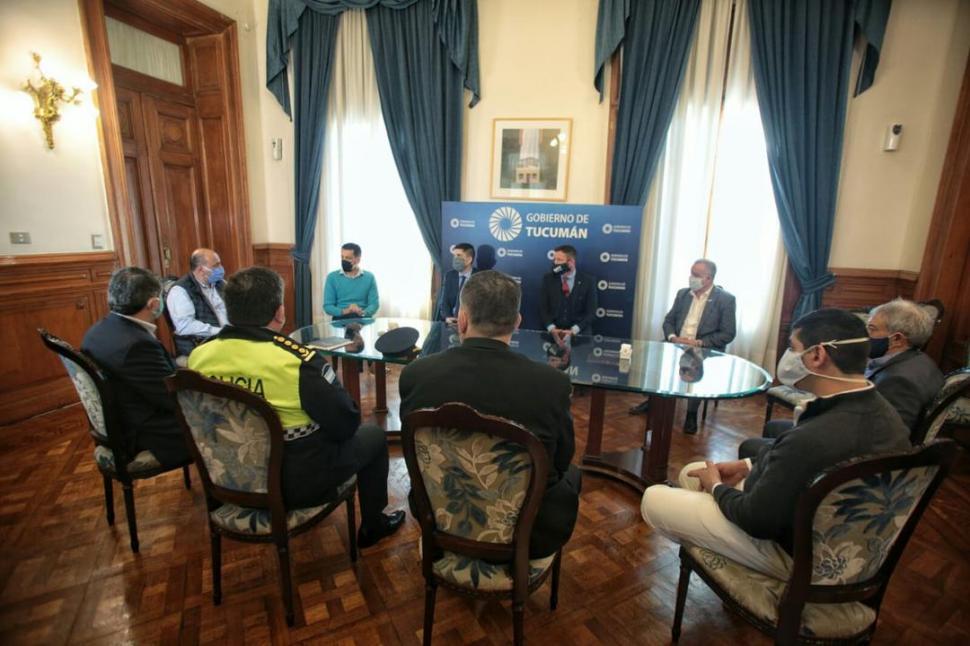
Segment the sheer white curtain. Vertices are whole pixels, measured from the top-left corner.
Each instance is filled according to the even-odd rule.
[[[643,230],[634,334],[640,338],[660,338],[663,319],[678,289],[686,286],[692,261],[707,256],[719,266],[715,281],[737,297],[737,336],[728,351],[766,366],[773,362],[772,323],[776,318],[784,262],[751,66],[751,51],[745,0],[703,0],[679,101],[644,211]]]
[[[403,189],[392,155],[383,119],[364,11],[355,10],[342,13],[337,36],[330,91],[320,204],[311,267],[315,280],[313,305],[315,321],[323,318],[323,284],[326,274],[340,267],[340,244],[354,242],[362,247],[362,267],[375,274],[381,305],[378,315],[429,318],[430,311],[431,260],[422,239],[412,210]]]

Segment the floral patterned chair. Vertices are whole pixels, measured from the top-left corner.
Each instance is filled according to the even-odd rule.
[[[402,430],[402,447],[412,486],[412,504],[421,527],[422,568],[426,583],[424,626],[424,644],[431,644],[437,585],[441,585],[467,597],[512,599],[514,643],[522,644],[524,607],[527,597],[552,574],[550,607],[556,609],[561,551],[541,559],[529,559],[529,538],[543,496],[550,462],[541,442],[523,427],[507,420],[480,414],[466,405],[454,403],[437,408],[415,411],[405,417]]]
[[[294,624],[291,573],[289,558],[289,538],[309,530],[346,502],[350,559],[355,562],[357,557],[354,499],[356,491],[356,475],[339,486],[326,504],[309,508],[287,509],[284,504],[281,482],[284,432],[276,411],[262,398],[241,387],[206,378],[188,369],[180,369],[166,380],[167,387],[177,398],[179,419],[188,441],[205,490],[212,557],[213,601],[215,605],[221,604],[221,537],[247,542],[273,543],[277,551],[287,625]]]
[[[793,562],[791,577],[786,582],[761,574],[707,549],[686,545],[680,549],[681,571],[672,635],[675,643],[679,638],[690,573],[695,571],[730,608],[781,644],[806,643],[856,643],[870,640],[874,632],[883,595],[895,567],[919,519],[955,459],[955,443],[942,439],[906,452],[849,461],[821,473],[799,499],[795,513]]]
[[[947,374],[944,384],[934,402],[930,405],[924,418],[911,437],[913,443],[917,444],[933,440],[943,431],[950,430],[954,427],[970,427],[970,368],[963,368]]]
[[[114,403],[114,398],[110,383],[103,371],[90,358],[74,349],[70,344],[41,328],[38,332],[45,346],[57,355],[65,368],[76,390],[89,422],[89,432],[95,444],[94,459],[103,479],[107,520],[109,527],[114,525],[113,480],[117,480],[122,486],[131,550],[139,553],[139,545],[133,488],[135,480],[147,479],[178,468],[182,469],[186,490],[192,487],[187,460],[184,465],[166,468],[162,466],[151,452],[146,450],[133,455],[128,447],[120,418]]]

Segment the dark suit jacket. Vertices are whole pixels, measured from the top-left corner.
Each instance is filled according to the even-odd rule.
[[[567,312],[565,318],[559,319],[560,307],[564,298],[562,291],[562,276],[549,272],[543,276],[540,301],[540,317],[544,330],[551,324],[561,329],[567,329],[575,325],[579,326],[581,334],[590,334],[597,307],[596,280],[590,275],[577,271],[572,290],[567,300]]]
[[[455,315],[456,309],[459,299],[459,272],[453,269],[445,273],[438,295],[435,313],[435,320],[443,321],[447,318]],[[476,273],[478,269],[473,267],[472,274]]]
[[[908,428],[913,429],[921,422],[923,411],[933,400],[943,386],[944,378],[941,372],[932,359],[918,349],[911,348],[892,357],[883,365],[876,367],[868,376],[880,393],[897,411]]]
[[[702,342],[704,346],[723,352],[728,344],[736,337],[736,323],[735,319],[736,307],[735,296],[717,286],[713,286],[697,328],[696,338]],[[688,315],[692,302],[692,296],[689,288],[683,288],[677,292],[673,306],[663,320],[663,333],[665,341],[671,335],[678,335]]]
[[[513,351],[504,343],[490,339],[472,338],[444,352],[416,360],[403,369],[399,382],[401,398],[400,413],[402,417],[417,409],[438,406],[451,402],[460,402],[471,406],[481,413],[503,417],[522,424],[541,440],[550,458],[550,472],[546,490],[530,541],[530,555],[543,556],[553,553],[567,541],[573,530],[578,511],[578,489],[573,489],[564,478],[575,450],[570,404],[571,385],[566,375],[546,365],[535,362]]]
[[[139,324],[115,314],[110,314],[89,329],[83,339],[81,347],[106,373],[114,393],[132,456],[140,451],[149,449],[164,466],[174,466],[188,461],[188,453],[183,435],[175,416],[175,401],[167,392],[163,379],[173,373],[176,369],[168,353],[156,337]]]

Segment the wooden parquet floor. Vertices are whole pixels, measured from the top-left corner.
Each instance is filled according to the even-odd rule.
[[[80,409],[74,406],[0,430],[0,644],[230,643],[235,644],[413,644],[421,642],[424,587],[417,557],[418,526],[412,518],[395,537],[363,552],[355,568],[346,556],[346,516],[340,511],[291,543],[297,625],[287,629],[280,600],[276,557],[271,547],[223,541],[223,604],[213,607],[202,489],[195,472],[192,491],[184,490],[179,471],[137,484],[135,493],[142,553],[130,553],[120,492],[116,496],[116,525],[112,528],[105,523],[103,494]],[[626,486],[586,474],[576,534],[565,548],[558,610],[548,610],[548,584],[531,596],[526,612],[527,639],[540,644],[668,644],[679,567],[676,546],[651,532],[639,516],[639,496]],[[875,642],[882,644],[970,644],[970,462],[964,455],[929,509],[903,557],[884,602]],[[722,401],[695,437],[674,433],[671,461],[671,476],[687,461],[701,457],[732,459],[740,439],[760,433],[765,400]],[[435,644],[499,644],[511,641],[511,619],[507,604],[473,602],[440,590],[436,614]],[[735,616],[695,576],[690,587],[681,644],[766,644],[769,640]],[[628,448],[640,444],[643,421],[626,413],[637,397],[611,394],[608,398],[604,448]],[[408,479],[399,446],[391,445],[391,506],[404,507]],[[573,408],[577,429],[577,460],[584,444],[589,396],[577,396]],[[396,409],[396,368],[388,378],[389,406]],[[372,379],[364,379],[365,410],[373,409]],[[376,421],[400,427],[394,415]]]

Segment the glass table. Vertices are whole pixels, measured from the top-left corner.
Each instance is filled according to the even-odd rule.
[[[569,346],[560,348],[545,331],[519,330],[512,337],[511,348],[535,361],[549,364],[566,373],[574,385],[589,387],[591,395],[589,425],[585,452],[581,462],[582,469],[611,476],[641,491],[649,485],[666,481],[669,451],[677,399],[729,399],[746,397],[765,391],[772,381],[767,372],[749,361],[729,354],[663,342],[599,336],[575,336]],[[350,360],[340,361],[343,384],[356,401],[360,403],[359,360],[375,361],[376,412],[387,412],[385,363],[406,364],[418,358],[446,350],[460,343],[456,329],[441,322],[400,318],[357,319],[359,340],[364,343],[358,352],[351,352],[348,348],[324,349],[323,340],[349,336],[347,327],[353,320],[324,322],[296,330],[290,336],[301,344],[318,347],[322,353]],[[650,397],[649,413],[645,421],[643,446],[625,451],[603,452],[602,441],[606,395],[608,391],[639,393]],[[391,328],[414,327],[419,333],[415,351],[406,356],[385,356],[376,350],[375,341]],[[622,344],[630,344],[632,352],[629,359],[621,359]]]

